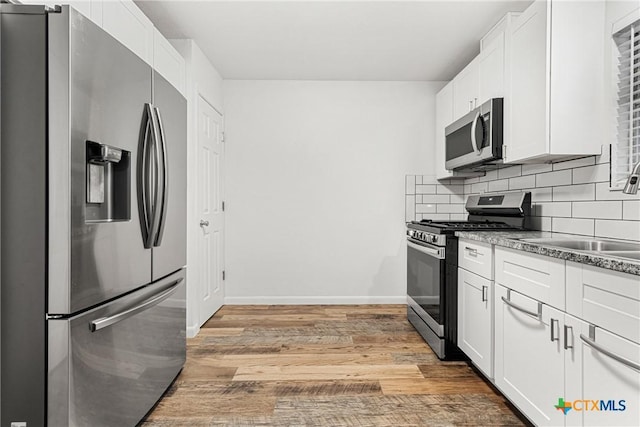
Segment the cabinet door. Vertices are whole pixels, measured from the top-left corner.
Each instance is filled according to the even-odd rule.
[[[158,30],[154,28],[153,57],[153,63],[154,69],[170,83],[185,97],[185,79],[186,67],[184,58],[180,54]]]
[[[454,114],[454,120],[459,118],[466,114],[479,105],[478,100],[478,88],[479,84],[478,79],[478,62],[477,57],[472,61],[453,79],[453,94],[454,104],[453,108]]]
[[[509,96],[505,97],[505,108],[506,114],[505,127],[508,144],[506,162],[511,163],[541,155],[548,151],[547,147],[549,139],[547,122],[548,116],[548,75],[547,26],[548,10],[546,1],[536,1],[521,15],[513,23],[510,34],[510,71]]]
[[[153,24],[135,4],[132,0],[113,0],[104,2],[102,11],[103,29],[106,31],[150,65],[153,65]]]
[[[492,98],[504,98],[505,59],[505,34],[501,31],[489,44],[485,46],[478,59],[479,77],[479,105]]]
[[[445,168],[445,127],[453,122],[453,83],[449,82],[436,96],[435,136],[435,152],[434,159],[435,163],[436,179],[442,179],[452,177],[452,173]]]
[[[495,284],[495,384],[535,425],[564,425],[564,414],[553,406],[559,397],[564,396],[564,354],[560,337],[563,313],[527,297]],[[524,310],[533,313],[528,315]]]
[[[640,345],[598,327],[594,326],[566,314],[565,320],[567,341],[565,353],[566,379],[566,392],[563,400],[572,403],[572,407],[565,416],[566,425],[611,426],[640,426],[640,371],[622,361],[618,360],[587,344],[592,339],[600,349],[621,357],[640,366]],[[593,400],[600,400],[596,405],[599,410],[595,410]]]
[[[493,318],[492,311],[493,301],[492,292],[493,282],[479,276],[464,269],[459,268],[458,279],[458,346],[489,379],[493,379]]]

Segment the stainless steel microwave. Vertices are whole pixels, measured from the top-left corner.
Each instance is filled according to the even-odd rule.
[[[471,169],[489,169],[488,165],[494,165],[502,162],[503,130],[503,98],[492,98],[445,128],[445,150],[446,156],[445,167],[450,170]]]

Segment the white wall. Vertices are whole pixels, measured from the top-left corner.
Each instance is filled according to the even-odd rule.
[[[189,337],[195,336],[199,329],[199,317],[200,289],[202,285],[198,280],[198,253],[199,219],[197,215],[197,115],[198,96],[202,96],[206,100],[221,113],[223,112],[222,79],[219,73],[210,63],[198,46],[191,40],[169,40],[172,44],[185,59],[186,63],[186,81],[188,129],[187,133],[188,143],[187,163],[189,166],[187,172],[187,276],[187,333]]]
[[[400,303],[405,301],[406,285],[404,202],[405,174],[432,174],[433,130],[435,94],[444,84],[438,82],[224,81],[224,94],[227,178],[226,257],[226,303]]]

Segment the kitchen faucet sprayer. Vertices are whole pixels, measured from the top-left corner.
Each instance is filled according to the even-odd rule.
[[[640,178],[640,160],[634,166],[628,178],[622,193],[629,194],[637,194]]]

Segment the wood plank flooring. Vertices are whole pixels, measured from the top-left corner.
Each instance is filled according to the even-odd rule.
[[[225,306],[206,323],[197,337],[188,340],[187,361],[183,371],[141,426],[381,426],[447,426],[454,425],[477,426],[521,426],[524,422],[497,393],[464,362],[441,362],[407,321],[405,305],[266,306]]]

